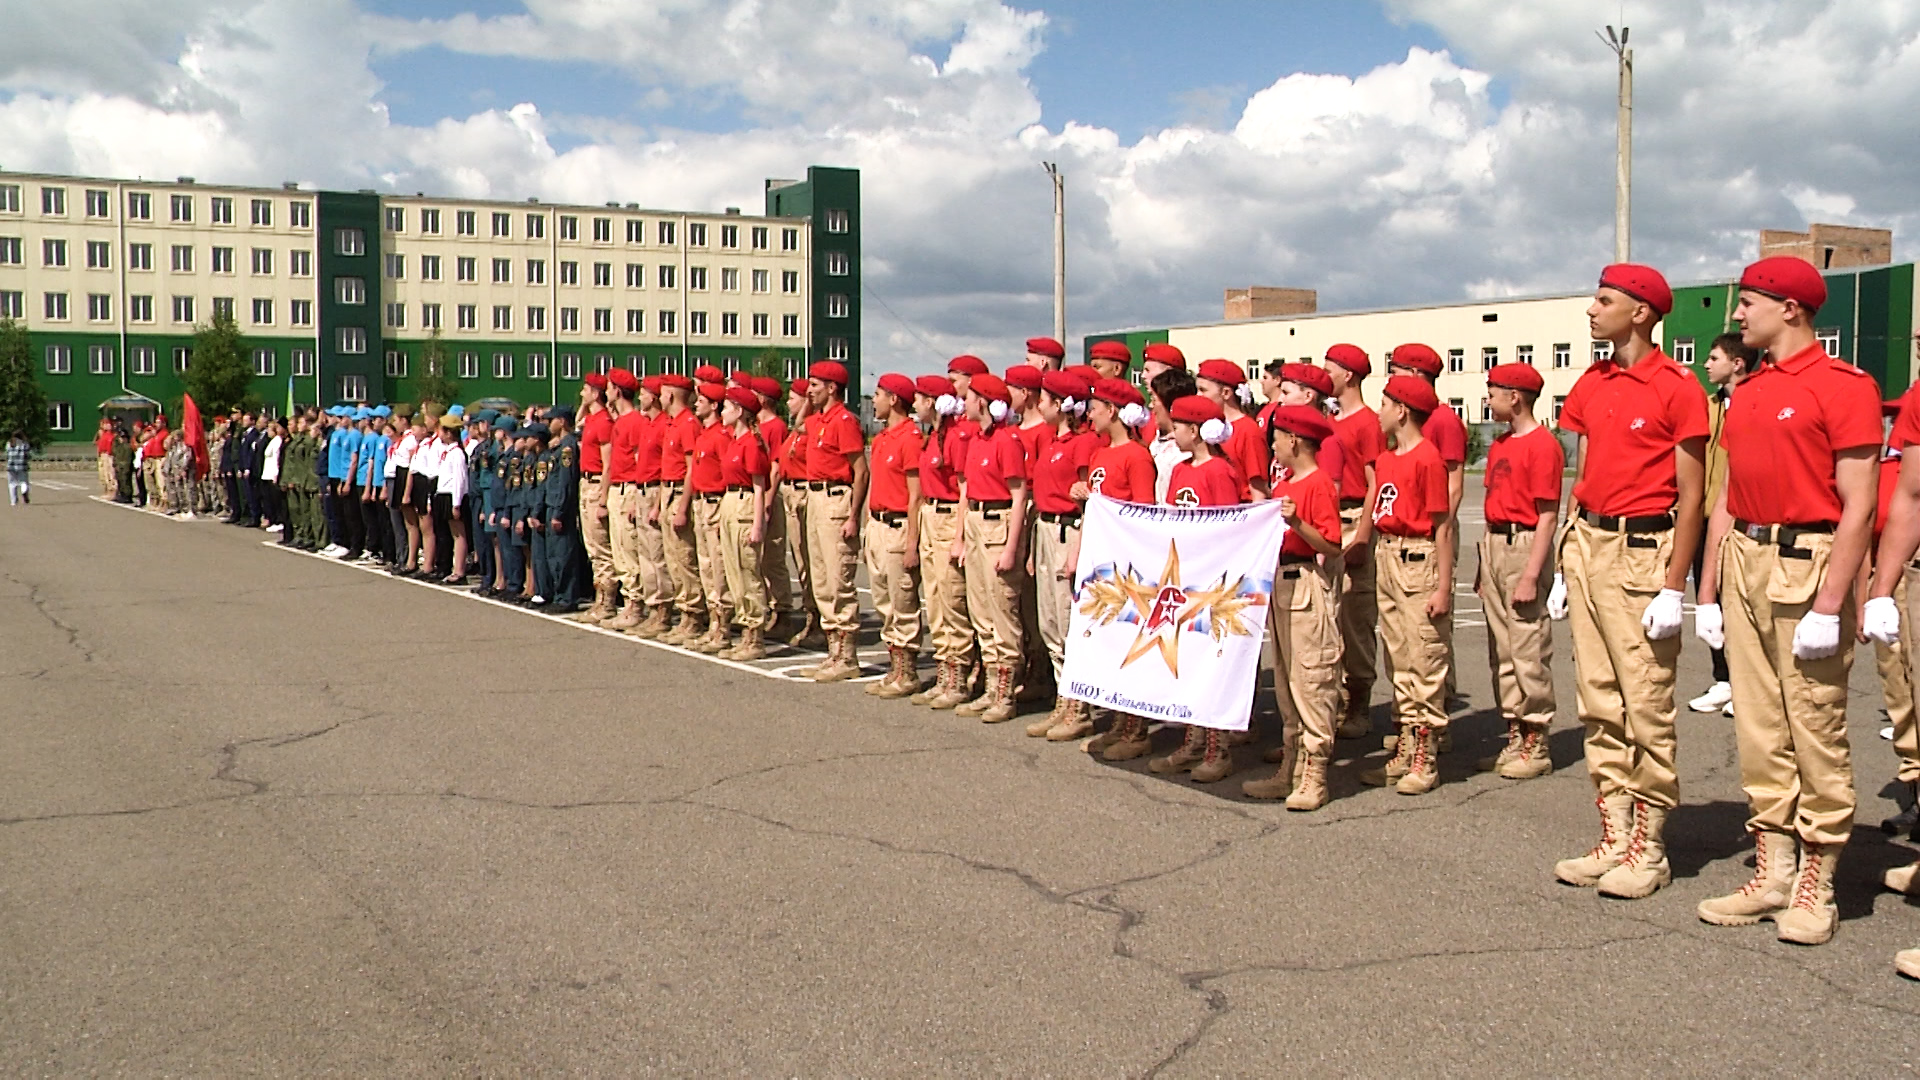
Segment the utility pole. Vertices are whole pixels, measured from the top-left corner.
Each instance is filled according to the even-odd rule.
[[[1616,165],[1615,262],[1628,262],[1630,257],[1632,125],[1633,109],[1633,51],[1628,45],[1629,31],[1624,25],[1616,32],[1612,25],[1607,25],[1603,40],[1616,55],[1618,62],[1618,105]]]
[[[1064,186],[1064,176],[1054,162],[1042,163],[1052,182],[1054,201],[1054,338],[1064,344],[1066,340],[1066,291],[1065,287],[1066,257]]]

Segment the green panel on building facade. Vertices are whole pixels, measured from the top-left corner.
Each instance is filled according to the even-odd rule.
[[[811,166],[804,181],[777,186],[770,182],[765,197],[765,212],[772,217],[805,217],[810,221],[811,305],[811,359],[826,359],[841,354],[850,374],[850,394],[857,396],[862,388],[861,344],[862,310],[861,246],[862,227],[858,170]]]
[[[313,398],[325,406],[347,399],[345,379],[356,376],[363,380],[363,401],[382,401],[388,396],[384,384],[381,327],[381,228],[379,196],[372,193],[319,192],[316,197],[316,255],[319,289],[317,301],[320,355]],[[362,304],[341,303],[340,279],[353,277],[362,283]],[[357,329],[360,333],[361,352],[342,352],[341,345]],[[345,241],[357,231],[359,252],[354,254]]]
[[[1155,329],[1115,333],[1089,335],[1083,341],[1083,363],[1090,362],[1090,349],[1096,342],[1117,340],[1125,343],[1132,352],[1136,369],[1139,364],[1142,352],[1146,345],[1156,343],[1166,343],[1169,339],[1169,331],[1165,329]]]

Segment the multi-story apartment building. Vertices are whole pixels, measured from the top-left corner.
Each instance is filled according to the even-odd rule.
[[[573,399],[583,374],[621,365],[641,373],[686,371],[707,362],[729,370],[773,359],[785,374],[798,376],[810,359],[833,357],[859,369],[859,192],[857,171],[811,167],[804,181],[768,181],[765,216],[644,209],[635,203],[577,206],[304,190],[293,184],[268,189],[0,172],[0,315],[27,326],[59,438],[85,438],[105,401],[144,402],[170,410],[181,394],[195,327],[230,311],[247,342],[261,399],[275,404],[409,401],[431,341],[438,340],[462,399],[505,398],[522,404]]]

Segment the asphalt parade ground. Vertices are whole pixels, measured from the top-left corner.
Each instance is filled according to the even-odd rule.
[[[1893,952],[1920,944],[1920,902],[1878,890],[1881,872],[1916,855],[1873,827],[1891,811],[1893,763],[1870,649],[1856,649],[1850,722],[1862,823],[1837,875],[1842,928],[1824,948],[1780,944],[1769,925],[1728,930],[1699,923],[1694,904],[1744,882],[1751,863],[1730,720],[1681,713],[1682,805],[1668,827],[1675,882],[1646,901],[1612,901],[1553,881],[1551,863],[1590,847],[1598,829],[1581,755],[1565,629],[1557,631],[1554,775],[1519,783],[1472,771],[1499,741],[1468,555],[1463,558],[1456,737],[1435,793],[1414,798],[1357,784],[1380,740],[1341,742],[1329,806],[1309,815],[1240,798],[1239,781],[1271,771],[1243,747],[1240,774],[1207,788],[1024,736],[1024,720],[996,726],[791,678],[804,653],[734,664],[264,544],[261,532],[162,517],[96,501],[86,474],[54,475],[0,522],[0,1066],[5,1074],[472,1076],[543,1075],[1031,1076],[1366,1075],[1912,1075],[1920,1065],[1920,986],[1893,973]],[[1708,684],[1706,648],[1688,637],[1679,685],[1684,699]],[[872,677],[882,673],[870,625],[863,647]],[[1373,715],[1388,730],[1383,681]]]

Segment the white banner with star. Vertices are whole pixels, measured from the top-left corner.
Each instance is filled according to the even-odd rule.
[[[1227,507],[1191,508],[1119,502],[1095,495],[1086,507],[1060,690],[1070,697],[1155,720],[1237,731],[1247,729],[1278,557],[1287,527],[1275,501]]]

